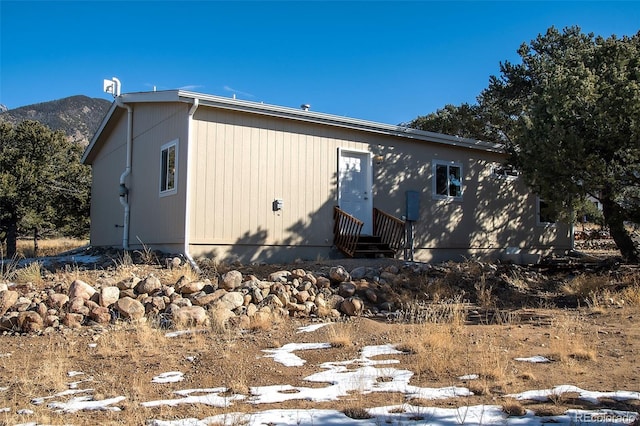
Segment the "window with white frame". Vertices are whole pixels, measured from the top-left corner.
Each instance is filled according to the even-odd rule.
[[[178,141],[177,139],[166,144],[161,147],[161,162],[160,185],[160,195],[169,195],[177,192],[177,175],[178,153]]]
[[[462,191],[463,171],[461,163],[440,161],[434,160],[433,165],[433,194],[434,198],[445,199],[462,199]]]
[[[537,220],[538,224],[543,225],[554,225],[557,220],[557,213],[553,207],[542,199],[537,198]]]

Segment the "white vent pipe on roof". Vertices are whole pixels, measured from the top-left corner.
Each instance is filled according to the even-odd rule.
[[[120,177],[120,187],[119,192],[120,202],[124,209],[123,233],[122,244],[124,250],[129,250],[129,234],[130,212],[130,205],[128,199],[128,189],[126,186],[126,178],[130,175],[132,162],[132,116],[133,110],[131,106],[124,103],[119,95],[116,99],[116,104],[120,107],[127,109],[127,125],[126,148],[126,165],[124,170]]]

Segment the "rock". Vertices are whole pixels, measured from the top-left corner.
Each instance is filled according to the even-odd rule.
[[[181,326],[205,326],[209,324],[209,318],[206,311],[203,307],[199,306],[189,306],[187,307],[183,307],[179,309],[172,312],[172,317],[175,324]]]
[[[69,293],[68,295],[71,300],[77,297],[80,297],[85,300],[89,300],[96,293],[96,289],[95,289],[90,285],[79,279],[73,281],[69,289]]]
[[[355,294],[356,290],[356,285],[352,282],[341,282],[338,289],[338,294],[341,296],[346,298],[351,297]]]
[[[262,304],[266,306],[268,306],[272,308],[281,308],[284,306],[281,300],[274,294],[270,294],[263,300]]]
[[[32,300],[26,297],[22,296],[20,296],[16,302],[13,307],[13,309],[18,311],[19,312],[23,312],[29,310],[32,306]]]
[[[307,273],[304,269],[293,269],[295,270],[291,271],[291,275],[292,277],[302,279],[306,277]]]
[[[159,279],[153,275],[150,275],[136,285],[134,289],[137,294],[151,294],[161,289],[162,285]]]
[[[36,332],[42,330],[44,324],[43,319],[37,312],[31,311],[27,311],[25,312],[21,312],[18,316],[18,326],[21,331],[26,332]]]
[[[160,296],[149,297],[145,303],[145,311],[148,313],[158,314],[166,309],[166,304],[164,298]]]
[[[219,302],[226,308],[230,310],[236,309],[244,304],[244,295],[239,292],[228,292],[220,298]]]
[[[18,300],[19,296],[18,292],[10,290],[7,290],[0,292],[0,316],[5,314],[8,310],[14,306]]]
[[[377,293],[373,289],[369,288],[365,290],[365,296],[369,302],[374,303],[376,303],[378,299]]]
[[[321,277],[317,277],[316,281],[316,285],[318,288],[319,289],[325,288],[329,288],[331,284],[331,282],[328,278],[320,276]]]
[[[235,314],[230,310],[221,306],[210,311],[211,316],[211,320],[212,320],[214,324],[220,327],[226,326],[229,319],[235,317]]]
[[[359,280],[365,277],[367,268],[363,266],[359,267],[357,267],[353,269],[350,273],[351,279],[355,280]]]
[[[191,294],[196,293],[202,290],[205,286],[207,282],[201,281],[191,281],[184,276],[176,283],[175,288],[176,291],[182,294]]]
[[[341,296],[336,294],[332,294],[329,298],[326,299],[326,305],[330,308],[335,309],[339,309],[340,306],[344,300],[345,299]]]
[[[68,327],[71,328],[78,328],[82,327],[82,324],[84,320],[84,316],[80,314],[68,313],[64,316],[63,320],[63,324]]]
[[[60,318],[56,315],[47,315],[44,319],[44,323],[45,327],[58,327],[59,325]]]
[[[168,261],[168,267],[171,269],[176,269],[180,267],[182,262],[181,263],[181,259],[178,257],[173,257],[172,259]]]
[[[100,289],[99,300],[99,306],[107,307],[115,303],[120,297],[120,289],[116,286],[108,286]]]
[[[114,305],[116,310],[126,319],[135,320],[133,321],[139,320],[143,317],[145,313],[145,309],[143,305],[138,301],[129,297],[125,297],[118,300]]]
[[[76,297],[69,300],[68,311],[71,313],[75,313],[80,314],[84,316],[88,315],[90,311],[89,309],[85,304],[85,300],[81,297]]]
[[[68,295],[60,293],[54,293],[49,296],[48,303],[51,308],[57,309],[61,309],[70,300]]]
[[[242,285],[242,275],[239,271],[235,270],[231,270],[222,276],[222,282],[220,283],[220,287],[226,290],[234,290]]]
[[[353,298],[346,299],[341,303],[340,308],[341,312],[342,312],[349,316],[356,316],[361,314],[363,310],[364,305],[362,301],[358,298],[352,297]]]
[[[201,306],[206,306],[212,304],[217,300],[227,293],[224,289],[219,289],[210,294],[203,294],[193,298],[192,301],[194,305]]]
[[[44,318],[46,317],[48,313],[48,309],[46,305],[44,303],[40,302],[37,307],[36,312],[42,317],[40,318]]]
[[[398,277],[398,275],[388,271],[383,271],[380,275],[380,279],[392,284],[396,281]]]
[[[285,270],[280,270],[282,271],[277,271],[270,274],[269,277],[269,281],[274,282],[281,282],[285,283],[288,282],[288,278],[293,274],[289,271]]]
[[[90,311],[89,316],[92,320],[100,324],[105,324],[111,322],[111,315],[109,309],[105,307],[101,306],[97,306]]]
[[[329,275],[332,282],[341,282],[350,281],[351,279],[350,275],[343,266],[334,266],[336,267],[331,267]]]
[[[248,305],[247,306],[246,315],[250,317],[253,317],[258,310],[257,306],[255,304],[251,303]]]
[[[310,295],[308,291],[304,290],[299,292],[295,295],[295,299],[300,303],[303,303],[307,301],[309,299]]]

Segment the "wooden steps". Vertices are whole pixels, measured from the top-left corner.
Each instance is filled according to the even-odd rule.
[[[355,258],[377,258],[386,257],[391,258],[395,257],[395,251],[391,249],[387,243],[383,243],[380,236],[363,236],[361,235],[358,240],[353,256]]]

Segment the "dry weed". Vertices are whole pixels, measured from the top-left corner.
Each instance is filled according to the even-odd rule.
[[[413,363],[412,370],[418,375],[427,375],[431,380],[450,379],[454,373],[464,370],[465,350],[465,344],[461,342],[460,330],[456,326],[425,323],[413,328],[411,333],[403,337],[397,349],[412,355]]]
[[[23,268],[15,270],[14,278],[18,284],[24,284],[31,283],[35,285],[40,285],[44,282],[42,274],[42,265],[37,261],[31,263]]]
[[[575,361],[596,360],[596,352],[593,343],[597,341],[597,336],[590,337],[584,334],[584,319],[578,316],[568,316],[563,317],[558,317],[553,326],[553,330],[549,346],[551,353],[550,355],[554,360],[562,362],[566,367],[575,368]]]
[[[495,299],[492,293],[493,287],[487,284],[485,274],[481,274],[478,282],[474,286],[476,293],[476,298],[479,305],[484,308],[488,308],[493,307],[495,303]]]
[[[328,335],[328,340],[332,347],[337,348],[342,348],[349,347],[353,345],[353,329],[352,325],[348,324],[340,323],[342,324],[332,324],[327,331]]]
[[[519,401],[509,398],[502,404],[503,411],[509,416],[523,416],[526,414],[526,410]]]
[[[562,286],[561,290],[566,295],[575,296],[582,300],[586,299],[594,294],[598,294],[611,285],[607,276],[585,274],[577,276]]]
[[[628,286],[622,290],[619,294],[619,298],[624,301],[627,306],[640,307],[640,284],[633,284],[635,285]]]

